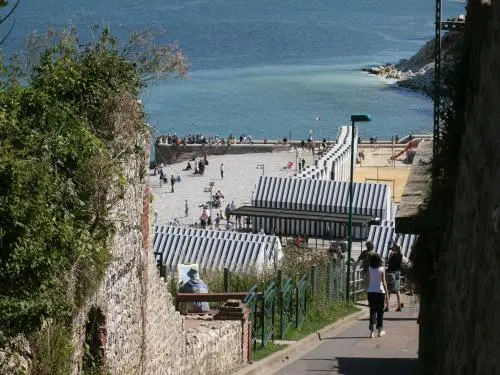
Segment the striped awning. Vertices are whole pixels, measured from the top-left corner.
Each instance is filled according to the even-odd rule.
[[[394,226],[384,226],[372,225],[370,228],[367,240],[372,242],[377,253],[378,253],[385,259],[389,253],[389,243],[393,242],[397,244],[401,247],[402,254],[407,258],[410,256],[412,249],[418,238],[418,235],[414,234],[401,234],[395,233]]]
[[[274,266],[281,257],[281,243],[276,236],[269,235],[212,230],[174,226],[156,226],[154,235],[153,248],[157,262],[171,273],[175,272],[178,264],[188,264],[197,263],[204,272],[227,268],[233,272],[261,271]]]
[[[261,176],[258,183],[252,202],[254,207],[282,208],[318,212],[341,213],[347,213],[349,209],[349,182],[341,181],[300,179],[271,176]],[[383,220],[391,220],[391,195],[390,188],[384,184],[354,182],[353,186],[354,190],[353,209],[353,214],[377,217]]]

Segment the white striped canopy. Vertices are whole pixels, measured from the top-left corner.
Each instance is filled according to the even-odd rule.
[[[382,226],[372,225],[370,228],[367,240],[373,243],[375,251],[385,259],[389,254],[388,244],[391,242],[398,244],[401,248],[402,253],[404,257],[409,258],[412,251],[412,249],[418,238],[418,235],[414,234],[401,234],[395,233],[395,229],[394,226]]]
[[[167,272],[172,274],[176,272],[177,264],[190,264],[197,263],[204,272],[227,268],[233,272],[262,271],[275,265],[282,255],[282,248],[278,237],[270,235],[222,231],[174,226],[156,226],[154,235],[153,248],[158,263],[166,268]]]
[[[349,179],[350,172],[350,168],[352,132],[353,128],[350,126],[340,126],[335,144],[326,149],[323,155],[315,161],[315,166],[313,166],[309,169],[307,168],[296,174],[296,178],[327,179],[345,181]],[[354,134],[355,138],[354,147],[354,154],[357,155],[357,127],[354,127]]]
[[[261,176],[253,197],[252,204],[257,207],[284,208],[320,212],[347,213],[349,208],[349,182],[342,181],[301,179],[271,176]],[[377,217],[383,220],[391,220],[391,194],[390,189],[386,184],[366,183],[354,183],[353,214]]]

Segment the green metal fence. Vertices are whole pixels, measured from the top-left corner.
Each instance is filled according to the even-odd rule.
[[[247,306],[250,310],[249,319],[252,323],[252,344],[255,351],[256,345],[256,341],[258,329],[257,322],[258,324],[258,318],[257,320],[258,314],[257,307],[258,309],[258,303],[257,284],[251,287],[243,301]]]
[[[276,288],[275,282],[271,282],[268,286],[264,292],[262,300],[261,317],[261,330],[262,346],[266,346],[269,341],[274,340],[275,326],[275,310]]]
[[[302,277],[297,284],[296,288],[296,292],[295,307],[296,305],[295,314],[295,325],[298,329],[302,324],[304,322],[307,310],[307,290],[309,285],[308,282],[308,275],[306,272]]]
[[[284,339],[285,334],[287,329],[292,325],[294,313],[293,295],[294,289],[294,284],[292,278],[288,278],[283,284],[280,290],[279,307],[280,331],[280,339]]]
[[[331,261],[322,265],[312,266],[309,272],[304,273],[298,277],[284,277],[280,271],[275,278],[266,285],[264,293],[258,294],[256,284],[250,289],[244,301],[251,310],[253,342],[254,348],[259,341],[263,347],[276,338],[285,339],[287,330],[291,327],[300,328],[306,318],[308,309],[312,304],[326,307],[331,303],[345,301],[346,266],[343,262]]]

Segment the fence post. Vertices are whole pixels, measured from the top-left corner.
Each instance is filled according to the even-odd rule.
[[[312,265],[311,268],[311,294],[313,299],[315,298],[316,290],[316,280],[317,282],[316,275],[316,265]]]
[[[276,293],[277,306],[273,308],[279,307],[280,327],[280,339],[283,339],[283,333],[281,327],[282,327],[283,315],[283,298],[281,289],[282,287],[282,270],[278,270],[277,275],[276,284],[277,288]],[[273,315],[273,326],[275,326],[274,313]]]
[[[230,275],[229,270],[228,268],[224,268],[224,292],[227,293],[229,292],[229,279]]]
[[[299,316],[299,285],[297,282],[295,289],[296,293],[295,304],[295,327],[298,328]]]
[[[334,265],[333,274],[333,282],[334,296],[335,302],[338,302],[340,300],[339,295],[339,284],[341,284],[338,279],[339,277],[339,268],[337,264]]]
[[[261,331],[261,347],[264,347],[265,329],[266,324],[265,323],[265,291],[267,290],[265,286],[264,285],[264,290],[262,298],[261,313],[261,326],[262,324]]]
[[[330,262],[329,260],[326,266],[326,302],[328,305],[330,301],[331,291],[331,271]]]

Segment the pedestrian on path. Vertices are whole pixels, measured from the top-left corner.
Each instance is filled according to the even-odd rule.
[[[224,178],[224,164],[222,163],[220,167],[221,180],[222,179]]]
[[[366,289],[368,289],[369,283],[369,270],[368,272],[370,261],[370,256],[374,254],[375,254],[374,247],[373,243],[370,241],[365,242],[366,250],[363,250],[359,256],[355,264],[355,267],[358,267],[361,262],[362,266],[362,270],[361,274],[363,278],[363,282],[365,290]]]
[[[391,252],[388,258],[387,278],[388,288],[389,286],[388,292],[387,305],[385,311],[389,311],[389,305],[391,294],[396,294],[397,300],[397,307],[396,311],[398,312],[402,311],[402,307],[400,291],[401,283],[401,269],[403,260],[403,256],[399,245],[394,242],[391,247]]]
[[[185,217],[188,217],[189,211],[188,201],[186,199],[185,201]]]
[[[375,337],[375,324],[379,337],[385,335],[385,331],[383,329],[383,320],[384,308],[388,300],[388,291],[382,259],[380,255],[376,253],[370,255],[369,260],[369,270],[368,268],[369,275],[368,298],[370,313],[369,326],[370,334],[370,338]]]

